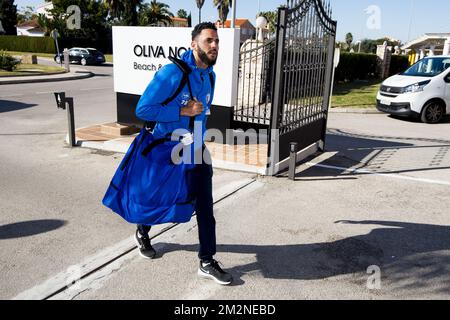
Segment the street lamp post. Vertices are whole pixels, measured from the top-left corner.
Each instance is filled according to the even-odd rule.
[[[232,2],[232,13],[231,28],[235,28],[236,12],[236,4],[237,6],[236,2],[238,1],[234,0]]]

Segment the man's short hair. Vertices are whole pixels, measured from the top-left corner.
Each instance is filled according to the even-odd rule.
[[[210,22],[204,22],[197,24],[194,28],[192,32],[192,40],[193,40],[203,31],[201,30],[210,29],[217,31],[217,28],[214,23]]]

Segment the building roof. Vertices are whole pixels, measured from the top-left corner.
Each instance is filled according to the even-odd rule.
[[[249,20],[247,19],[236,19],[235,22],[236,27],[239,27],[247,22],[253,27],[253,26]],[[226,20],[224,26],[226,28],[230,28],[231,26],[231,20]],[[219,20],[216,24],[218,24],[221,28],[222,26]]]
[[[446,39],[450,38],[450,33],[426,33],[426,34],[419,38],[411,41],[403,46],[401,50],[412,49],[417,49],[422,47],[437,46],[444,46],[444,43]]]
[[[189,20],[185,18],[175,17],[171,17],[171,19],[175,21],[186,22]]]
[[[39,25],[36,20],[28,20],[30,21],[26,21],[17,25],[17,27],[25,28],[30,27],[39,27]]]
[[[26,21],[17,25],[16,27],[22,29],[22,30],[40,32],[44,32],[44,28],[43,30],[39,25],[36,20],[28,20],[30,21]]]

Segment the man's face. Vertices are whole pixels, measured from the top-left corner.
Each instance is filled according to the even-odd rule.
[[[216,62],[218,56],[219,46],[219,40],[218,35],[216,30],[210,29],[204,29],[192,42],[192,48],[197,54],[201,61],[205,64],[209,66],[213,66]]]

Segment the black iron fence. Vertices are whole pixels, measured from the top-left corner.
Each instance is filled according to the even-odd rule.
[[[269,169],[274,173],[276,163],[288,158],[290,142],[297,142],[299,151],[317,142],[320,148],[324,148],[326,126],[331,93],[336,27],[337,23],[331,19],[331,8],[329,3],[324,4],[324,0],[287,0],[287,6],[278,8],[278,15],[276,39],[263,43],[253,40],[246,43],[241,49],[240,55],[238,101],[234,111],[234,121],[263,125],[271,129],[269,151],[270,160]]]

